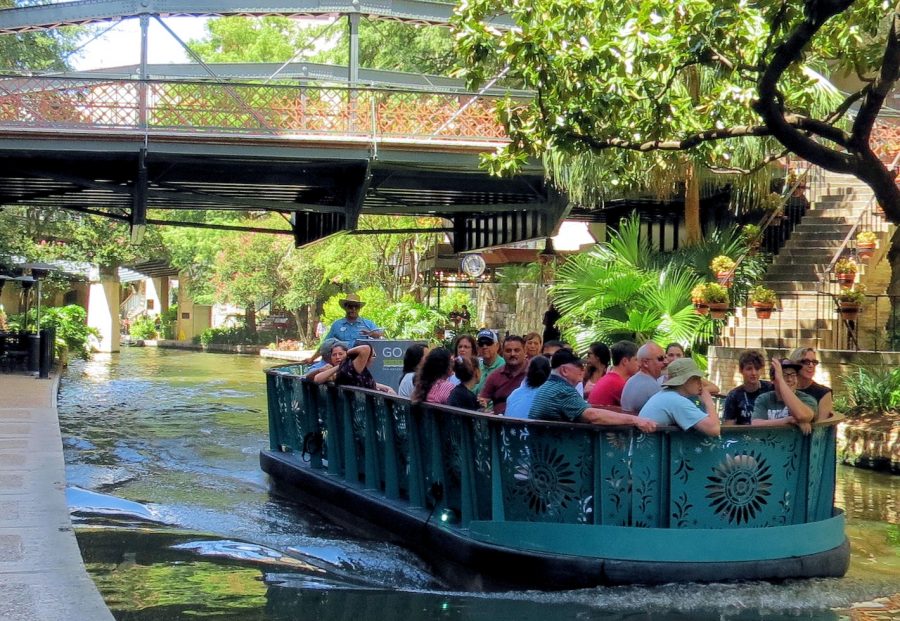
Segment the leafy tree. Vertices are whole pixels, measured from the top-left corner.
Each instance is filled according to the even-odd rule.
[[[217,299],[233,303],[245,309],[245,327],[253,335],[256,331],[256,309],[259,302],[272,300],[276,294],[277,268],[290,247],[289,239],[268,234],[249,233],[223,235],[221,249],[216,258],[212,279]]]
[[[870,142],[876,117],[900,75],[899,12],[894,4],[876,0],[762,0],[753,3],[731,0],[608,2],[602,0],[472,0],[462,4],[455,24],[466,77],[472,86],[485,82],[497,64],[508,67],[509,75],[537,93],[531,102],[508,102],[499,110],[513,140],[508,148],[486,159],[496,172],[515,170],[532,154],[562,153],[586,158],[584,166],[604,166],[628,184],[627,176],[648,168],[672,166],[665,154],[683,152],[712,171],[753,171],[788,151],[828,170],[855,175],[871,187],[891,221],[900,224],[900,191]],[[825,70],[858,76],[863,86],[822,110],[820,95]],[[503,13],[517,26],[503,32],[484,24],[487,16]],[[900,287],[900,237],[894,237],[895,286]]]
[[[77,48],[78,42],[89,32],[83,27],[70,27],[62,29],[0,36],[0,71],[32,71],[63,70],[67,68],[68,59]],[[37,3],[18,0],[0,0],[0,9],[5,9],[31,5]]]

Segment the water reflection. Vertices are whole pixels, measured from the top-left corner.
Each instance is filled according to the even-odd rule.
[[[444,593],[418,557],[395,545],[356,538],[306,506],[272,489],[258,465],[258,452],[267,446],[264,362],[257,358],[132,348],[116,356],[74,363],[63,382],[60,410],[69,483],[89,491],[76,494],[78,537],[89,569],[118,620],[166,621],[207,617],[221,620],[352,619],[533,619],[543,621],[566,618],[671,620],[680,619],[838,619],[829,609],[896,592],[900,566],[900,478],[840,467],[837,503],[846,507],[853,554],[849,576],[840,580],[792,581],[776,585],[761,583],[602,588],[560,593],[505,593],[488,595]],[[89,496],[92,491],[115,497]]]

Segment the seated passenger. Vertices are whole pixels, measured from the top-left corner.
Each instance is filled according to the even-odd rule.
[[[454,386],[447,399],[447,405],[464,409],[476,411],[480,410],[480,404],[472,390],[480,378],[480,371],[478,360],[473,356],[459,356],[454,358],[453,373],[460,383]]]
[[[328,358],[329,362],[317,369],[307,373],[306,377],[319,384],[333,380],[342,363],[346,359],[348,350],[345,344],[339,342],[332,345]]]
[[[543,356],[539,355],[530,360],[527,369],[525,378],[520,386],[513,391],[507,399],[505,416],[514,418],[527,419],[533,402],[534,397],[540,387],[545,383],[551,372],[551,361]]]
[[[639,348],[637,354],[640,368],[626,383],[622,391],[621,400],[621,405],[623,409],[634,412],[639,412],[650,397],[661,391],[661,386],[658,381],[668,363],[665,354],[660,346],[654,342],[648,341]]]
[[[610,349],[605,343],[599,342],[593,342],[589,347],[586,357],[585,376],[583,390],[584,395],[589,395],[591,391],[596,384],[607,372],[610,364],[611,354]]]
[[[740,374],[743,378],[743,383],[729,392],[726,398],[723,408],[723,422],[728,422],[736,424],[750,424],[753,417],[754,405],[758,395],[774,390],[774,385],[768,381],[759,379],[764,365],[764,359],[762,354],[755,350],[745,350],[740,353],[738,361]]]
[[[595,407],[612,406],[621,406],[621,395],[627,380],[638,371],[639,365],[637,356],[638,348],[636,344],[630,341],[623,340],[614,344],[611,349],[611,359],[613,366],[594,386],[587,399],[588,403]]]
[[[778,360],[773,358],[771,365],[774,391],[760,395],[756,400],[751,424],[755,426],[766,425],[797,425],[805,435],[811,431],[811,422],[815,419],[817,406],[814,398],[802,392],[797,389],[799,372],[802,366],[787,359]]]
[[[524,336],[525,342],[525,354],[529,359],[540,355],[543,347],[543,341],[541,335],[535,332],[531,332]]]
[[[456,337],[453,343],[452,352],[454,358],[475,356],[478,349],[475,337],[468,334],[461,334]],[[457,386],[460,382],[455,374],[450,376],[450,381]],[[476,394],[477,383],[472,392]]]
[[[323,341],[318,350],[314,355],[301,362],[303,364],[310,364],[310,365],[304,377],[308,379],[312,379],[321,371],[332,366],[332,355],[333,347],[337,344],[343,345],[346,354],[347,345],[337,339],[331,338]],[[318,361],[312,362],[318,356],[322,356]]]
[[[650,432],[656,430],[656,423],[627,414],[589,407],[574,387],[583,380],[584,367],[583,362],[572,352],[566,349],[559,349],[551,359],[551,374],[545,383],[540,387],[535,395],[529,414],[529,419],[571,422],[583,422],[604,425],[623,425],[634,426],[644,432]]]
[[[478,396],[481,389],[491,373],[505,364],[505,360],[499,355],[500,347],[500,342],[497,333],[489,329],[482,329],[476,334],[477,353],[481,361],[480,366],[481,374],[481,378],[475,388],[474,393]]]
[[[454,387],[449,378],[453,371],[453,362],[450,350],[440,347],[432,350],[428,353],[422,366],[417,374],[411,400],[415,403],[424,402],[438,404],[446,404],[450,394]]]
[[[813,348],[796,348],[787,357],[792,361],[802,365],[798,378],[798,390],[814,398],[817,402],[817,413],[816,420],[820,421],[830,418],[833,414],[833,393],[830,387],[817,383],[814,379],[819,363]]]
[[[561,349],[569,349],[568,345],[562,341],[558,340],[549,340],[543,343],[542,350],[542,355],[549,359],[552,358],[552,355]]]
[[[661,425],[675,425],[684,430],[693,429],[710,436],[720,436],[720,425],[715,405],[711,396],[702,383],[703,374],[691,358],[682,358],[674,360],[669,367],[669,377],[664,383],[662,390],[651,396],[641,410],[639,416],[642,419],[652,420]],[[704,410],[690,399],[698,396]]]
[[[484,407],[491,407],[494,414],[503,415],[506,409],[506,400],[513,391],[520,386],[526,375],[526,359],[524,351],[525,343],[523,337],[511,335],[505,338],[503,344],[503,357],[505,364],[492,372],[482,386],[478,394],[478,400]]]
[[[394,389],[376,382],[369,369],[376,356],[374,349],[368,342],[352,347],[347,353],[347,357],[338,368],[334,380],[335,384],[342,386],[351,386],[380,391],[395,395]]]
[[[402,376],[397,393],[400,397],[410,398],[414,388],[414,383],[415,375],[421,365],[428,350],[426,346],[422,344],[414,343],[408,347],[404,354]]]

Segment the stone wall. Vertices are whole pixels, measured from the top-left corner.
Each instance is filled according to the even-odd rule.
[[[534,331],[539,333],[543,332],[542,317],[548,306],[548,299],[546,286],[533,284],[503,285],[492,283],[485,283],[478,286],[476,302],[477,327],[487,326],[503,334],[508,333],[522,335]]]

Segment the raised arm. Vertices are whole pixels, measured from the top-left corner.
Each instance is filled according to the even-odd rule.
[[[352,361],[353,366],[357,373],[362,373],[366,367],[374,351],[369,344],[361,344],[363,345],[358,345],[348,350],[347,355]]]
[[[720,423],[713,398],[704,385],[700,395],[700,399],[707,414],[706,418],[694,424],[693,428],[707,435],[715,437],[720,436],[721,432],[721,428]]]

